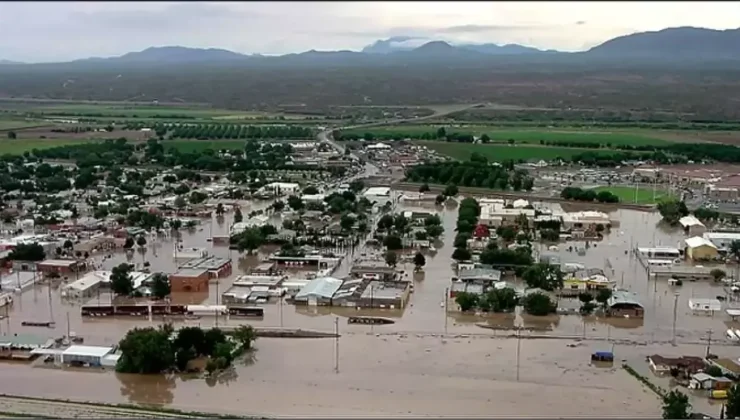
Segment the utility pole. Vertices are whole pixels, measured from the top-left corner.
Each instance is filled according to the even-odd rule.
[[[336,317],[335,320],[335,373],[339,373],[339,339],[339,317]]]
[[[708,335],[707,342],[706,357],[709,357],[710,353],[713,330],[711,328],[707,330]]]
[[[53,322],[54,320],[52,304],[51,285],[51,281],[49,281],[48,286],[48,290],[47,288],[48,294],[49,311],[50,317],[50,321]]]
[[[672,334],[672,343],[675,347],[676,343],[676,329],[677,309],[677,305],[679,294],[675,292],[674,297],[673,317]]]
[[[516,377],[517,383],[520,379],[520,354],[521,332],[521,327],[517,327],[517,338],[516,359]]]
[[[283,325],[283,303],[284,297],[282,296],[280,296],[279,301],[279,314],[280,326],[282,329]]]
[[[444,331],[445,335],[447,335],[448,319],[448,306],[449,288],[445,288],[444,305]]]

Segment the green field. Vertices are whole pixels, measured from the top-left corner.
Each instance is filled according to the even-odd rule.
[[[598,154],[611,154],[615,152],[610,150],[585,149],[558,147],[549,147],[506,145],[485,145],[462,143],[445,142],[423,141],[418,141],[417,144],[425,146],[441,154],[463,161],[468,161],[473,152],[478,152],[490,161],[521,160],[553,160],[557,158],[561,158],[566,161],[573,156],[586,152],[592,152]]]
[[[216,109],[204,107],[188,107],[144,105],[102,105],[80,104],[64,104],[60,105],[47,105],[35,106],[26,111],[51,115],[60,114],[64,115],[75,114],[94,114],[104,116],[119,116],[134,117],[171,116],[175,117],[180,116],[199,118],[230,117],[234,118],[255,116],[259,116],[261,113]]]
[[[207,149],[218,150],[226,149],[227,150],[243,150],[247,140],[215,140],[211,141],[191,140],[168,140],[161,143],[166,149],[175,148],[181,152],[201,152]]]
[[[7,154],[19,154],[36,149],[47,149],[62,146],[81,144],[92,141],[83,139],[67,140],[37,139],[20,139],[14,140],[4,139],[0,139],[0,155]]]
[[[640,186],[637,190],[633,187],[621,186],[603,186],[592,189],[596,192],[608,191],[619,197],[621,203],[648,204],[655,204],[665,199],[674,197],[675,196],[671,193],[662,189],[656,189],[654,195],[652,186],[644,185],[646,186]]]
[[[18,119],[12,119],[4,118],[0,115],[0,131],[4,131],[20,129],[32,127],[42,126],[49,123],[42,121],[30,121]],[[2,135],[5,136],[5,134]]]
[[[478,136],[486,133],[493,143],[507,143],[510,139],[517,143],[533,143],[538,144],[542,141],[547,142],[574,142],[620,145],[664,145],[671,142],[650,136],[649,130],[644,132],[579,130],[517,129],[502,130],[495,127],[480,125],[462,125],[458,127],[446,125],[445,129],[447,133],[466,133]],[[344,134],[355,134],[362,135],[366,133],[371,133],[380,137],[384,135],[396,135],[412,137],[425,133],[435,133],[440,126],[434,125],[400,125],[396,126],[378,127],[343,131]]]

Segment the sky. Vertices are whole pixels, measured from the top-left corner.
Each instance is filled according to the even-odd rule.
[[[366,2],[32,2],[0,2],[0,59],[28,62],[54,62],[90,57],[110,57],[155,46],[177,46],[223,48],[242,53],[282,54],[316,50],[359,50],[377,40],[397,36],[413,36],[416,43],[428,40],[443,40],[452,43],[514,43],[545,49],[568,51],[584,50],[620,35],[680,26],[692,26],[716,29],[734,29],[740,26],[740,2]]]

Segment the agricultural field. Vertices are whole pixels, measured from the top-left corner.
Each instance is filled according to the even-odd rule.
[[[625,186],[601,186],[593,189],[595,192],[608,191],[617,196],[621,203],[648,204],[655,204],[665,199],[675,197],[672,193],[663,189],[656,189],[654,192],[652,187],[646,187],[642,189]]]
[[[454,126],[446,125],[444,127],[447,134],[459,133],[477,136],[488,135],[491,143],[523,143],[536,144],[566,142],[573,143],[593,143],[608,146],[633,146],[664,145],[672,143],[649,130],[621,131],[568,130],[528,129],[513,129],[502,130],[496,127],[481,125],[464,125]],[[436,139],[437,131],[442,125],[397,125],[399,126],[376,127],[342,131],[341,135],[345,137],[358,136],[362,137],[369,133],[376,139],[390,139],[401,138],[424,139],[422,135],[431,135],[431,139]]]
[[[427,141],[418,141],[417,144],[424,146],[435,151],[440,154],[464,161],[468,160],[474,151],[486,157],[489,161],[522,160],[528,161],[537,160],[553,160],[560,158],[567,160],[573,156],[586,152],[590,152],[598,154],[610,154],[614,151],[606,150],[599,150],[556,147],[525,146],[517,145],[487,145],[462,143]]]
[[[90,140],[63,140],[41,139],[17,139],[13,140],[7,139],[0,139],[0,155],[7,154],[19,154],[36,149],[47,149],[62,146],[73,145],[86,143]]]
[[[46,123],[42,121],[31,121],[15,119],[5,119],[0,116],[0,131],[8,131],[21,129],[33,127],[42,126]]]

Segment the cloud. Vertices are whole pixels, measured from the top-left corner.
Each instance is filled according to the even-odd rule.
[[[542,48],[577,50],[630,32],[688,25],[725,29],[737,26],[736,16],[740,15],[740,3],[732,2],[719,3],[597,2],[560,3],[554,2],[311,2],[194,2],[0,2],[0,59],[23,61],[61,61],[93,56],[114,56],[155,46],[174,45],[223,48],[245,53],[282,54],[313,49],[320,50],[360,49],[380,39],[401,36],[430,40],[438,39],[456,43],[519,43]],[[617,26],[616,22],[630,22],[630,28]]]

